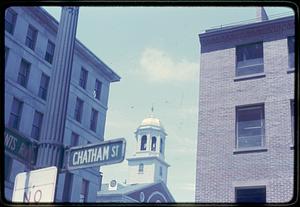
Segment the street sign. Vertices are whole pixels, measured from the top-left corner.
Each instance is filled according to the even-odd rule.
[[[82,146],[78,146],[70,148],[67,153],[67,163],[66,168],[69,170],[73,170],[82,168],[86,168],[105,165],[117,163],[124,161],[125,154],[126,142],[124,138],[117,139],[106,141],[95,144],[91,144]]]
[[[18,173],[15,179],[12,201],[15,202],[31,203],[50,202],[54,201],[55,190],[57,175],[57,167],[53,166],[52,167],[44,168],[28,172]]]
[[[30,139],[25,137],[21,135],[17,132],[13,130],[6,128],[4,134],[5,138],[5,142],[4,140],[5,150],[8,152],[17,159],[22,162],[25,163],[29,164],[30,158],[31,156],[31,161],[34,162],[36,157],[36,153],[34,151],[34,146]]]

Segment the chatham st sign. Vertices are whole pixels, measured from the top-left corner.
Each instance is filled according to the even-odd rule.
[[[117,163],[124,161],[125,154],[126,142],[124,138],[117,139],[106,141],[96,144],[89,144],[89,145],[73,147],[67,150],[67,164],[66,166],[68,170],[72,170],[76,169],[93,167]]]

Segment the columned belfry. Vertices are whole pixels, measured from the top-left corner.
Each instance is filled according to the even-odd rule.
[[[151,183],[163,181],[167,185],[167,175],[169,164],[165,160],[165,142],[167,134],[162,124],[159,119],[154,117],[153,111],[153,107],[152,107],[150,116],[142,121],[142,122],[135,132],[136,144],[136,150],[133,157],[127,159],[128,161],[129,171],[128,184],[147,183]]]
[[[56,39],[56,45],[53,62],[52,72],[52,76],[50,80],[48,101],[47,102],[45,118],[41,134],[40,143],[38,151],[37,162],[36,166],[39,168],[50,166],[57,166],[59,167],[62,161],[63,146],[63,141],[66,117],[71,76],[75,41],[79,8],[77,7],[62,7],[61,16]]]

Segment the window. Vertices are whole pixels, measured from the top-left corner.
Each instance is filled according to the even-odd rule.
[[[96,99],[100,100],[102,85],[102,83],[98,80],[96,79],[94,92],[95,94],[94,95]]]
[[[70,146],[72,147],[73,146],[77,146],[79,143],[79,135],[77,133],[73,132],[72,131],[71,137]]]
[[[78,202],[85,202],[87,201],[88,191],[89,185],[89,181],[88,181],[84,179],[83,178],[82,183],[80,197],[80,201]]]
[[[65,202],[69,202],[70,200],[70,196],[72,191],[73,175],[72,173],[68,172],[66,172],[65,177],[64,183],[63,196],[63,200],[61,201]]]
[[[262,103],[261,105],[241,107],[237,107],[236,112],[236,136],[237,138],[236,143],[236,147],[239,148],[256,147],[260,147],[264,145],[264,106]]]
[[[263,63],[263,44],[264,43],[260,42],[258,43],[254,43],[245,45],[237,46],[236,49],[236,76],[250,75],[251,74],[259,73],[263,72],[264,68]]]
[[[294,49],[295,43],[295,37],[293,36],[289,37],[288,38],[288,54],[289,68],[294,68],[295,66],[295,53]]]
[[[80,78],[79,83],[79,84],[84,90],[86,87],[87,78],[88,74],[88,71],[83,68],[81,68]]]
[[[155,136],[153,137],[152,138],[151,151],[156,151],[156,137]]]
[[[41,112],[35,111],[34,118],[32,126],[31,137],[37,140],[39,140],[40,136],[41,126],[42,128],[43,114]]]
[[[44,100],[48,99],[47,98],[47,93],[49,82],[49,78],[50,80],[49,76],[48,76],[43,73],[42,73],[41,77],[40,86],[38,94],[38,96]]]
[[[28,27],[25,43],[26,46],[33,50],[34,50],[36,42],[37,36],[37,30],[31,25],[28,26]]]
[[[9,155],[5,154],[5,159],[4,163],[5,165],[4,170],[5,168],[5,173],[4,177],[5,175],[5,180],[9,182],[10,182],[10,178],[12,166],[13,160]]]
[[[143,173],[144,171],[144,164],[142,162],[140,165],[139,163],[138,173]]]
[[[9,48],[5,46],[5,67],[6,65],[6,64],[9,52]]]
[[[161,166],[160,165],[159,172],[160,177],[162,177],[163,173],[163,170]]]
[[[244,188],[236,188],[235,190],[235,194],[236,202],[239,203],[266,203],[266,187],[250,187],[246,188],[242,187]]]
[[[11,34],[13,35],[15,27],[16,22],[17,14],[13,9],[9,8],[7,10],[6,8],[5,19],[5,30]]]
[[[8,126],[17,130],[19,129],[19,125],[20,123],[22,110],[23,106],[23,102],[15,98],[14,97],[12,104],[11,112],[10,114]]]
[[[82,116],[83,106],[83,101],[81,99],[77,98],[75,107],[75,111],[74,116],[75,120],[76,120],[81,123]]]
[[[91,114],[90,125],[90,129],[95,132],[96,132],[97,125],[98,115],[98,111],[92,108]]]
[[[291,126],[292,140],[293,145],[294,143],[294,129],[295,125],[294,112],[294,106],[295,108],[294,104],[294,100],[291,100],[290,106],[291,108]]]
[[[21,85],[26,88],[27,86],[27,84],[29,76],[31,64],[25,60],[23,58],[21,61],[20,70],[19,70],[17,82]]]
[[[146,150],[147,142],[147,138],[146,135],[142,136],[141,143],[140,151],[141,150],[143,150],[141,151]]]
[[[45,60],[51,64],[52,64],[54,53],[55,48],[55,44],[49,40],[48,41],[45,57]]]
[[[161,137],[160,142],[160,153],[163,153],[163,139]]]

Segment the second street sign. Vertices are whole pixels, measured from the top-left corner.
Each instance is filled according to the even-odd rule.
[[[35,146],[33,145],[35,144],[30,141],[30,139],[25,137],[21,135],[16,131],[12,130],[8,128],[5,128],[5,132],[4,133],[5,139],[4,143],[5,149],[8,152],[17,159],[22,162],[26,164],[31,164],[28,162],[34,162],[36,158],[36,154],[34,150]],[[31,156],[31,161],[30,159]]]
[[[125,154],[126,142],[124,138],[120,138],[118,139],[110,140],[96,144],[92,144],[81,146],[73,147],[68,150],[67,157],[67,164],[66,166],[68,170],[73,170],[82,168],[86,168],[105,165],[117,163],[124,161]]]

